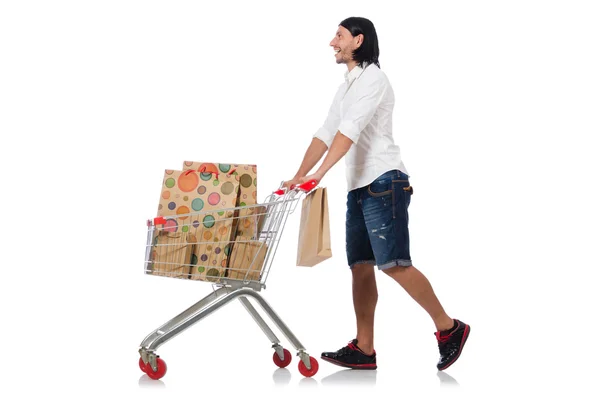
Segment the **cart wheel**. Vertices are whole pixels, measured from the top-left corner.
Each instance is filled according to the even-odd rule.
[[[281,368],[285,368],[286,367],[290,364],[292,360],[292,356],[290,352],[286,349],[283,349],[284,355],[284,359],[282,360],[280,359],[278,354],[276,353],[278,352],[274,352],[273,356],[273,360],[276,365]]]
[[[141,370],[145,373],[146,373],[146,364],[144,363],[142,358],[140,356],[139,362],[139,366]]]
[[[319,368],[318,362],[317,361],[314,357],[310,357],[310,361],[311,369],[309,370],[305,365],[303,361],[301,359],[298,365],[298,368],[301,374],[306,377],[311,377],[316,374]]]
[[[160,358],[158,356],[156,360],[157,364],[157,370],[155,373],[151,366],[149,361],[146,365],[146,369],[145,371],[148,376],[153,380],[157,380],[161,378],[166,374],[167,368],[166,363]]]

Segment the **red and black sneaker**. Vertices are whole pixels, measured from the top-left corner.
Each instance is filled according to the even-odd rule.
[[[368,369],[372,370],[377,369],[375,350],[372,355],[366,355],[363,351],[358,348],[358,343],[357,339],[354,339],[346,346],[340,349],[336,352],[323,352],[321,358],[324,360],[343,367],[355,369]]]
[[[452,365],[459,357],[465,344],[470,332],[470,326],[458,320],[454,319],[454,327],[447,331],[440,331],[434,332],[438,342],[440,357],[437,366],[438,370],[443,371]]]

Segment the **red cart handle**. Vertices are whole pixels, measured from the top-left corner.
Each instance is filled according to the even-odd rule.
[[[309,192],[310,191],[317,186],[317,181],[313,179],[299,185],[292,185],[290,189],[291,190],[301,190],[305,192]],[[280,196],[285,193],[285,189],[280,189],[276,191],[273,193]]]
[[[163,217],[158,217],[154,218],[154,226],[161,225],[165,225],[166,223],[166,219]]]

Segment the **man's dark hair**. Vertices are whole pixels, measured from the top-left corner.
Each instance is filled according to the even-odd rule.
[[[349,30],[353,37],[355,37],[360,34],[364,35],[363,44],[353,52],[353,59],[360,65],[366,66],[373,63],[380,68],[379,59],[379,50],[377,34],[373,23],[368,19],[360,17],[350,17],[341,22],[340,25]]]

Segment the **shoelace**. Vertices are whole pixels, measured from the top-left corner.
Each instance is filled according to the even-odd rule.
[[[352,354],[353,351],[357,351],[359,349],[352,343],[354,342],[350,341],[347,346],[345,346],[338,350],[337,353],[339,355],[347,355]]]

